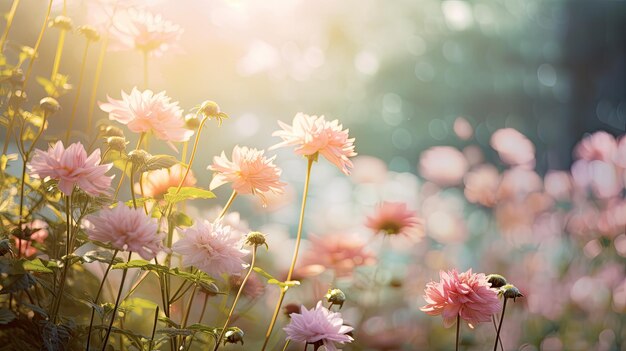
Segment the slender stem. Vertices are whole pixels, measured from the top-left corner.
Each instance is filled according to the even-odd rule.
[[[49,3],[44,21],[42,27],[35,45],[33,49],[33,57],[30,59],[28,67],[26,71],[24,80],[22,84],[22,90],[24,90],[26,86],[31,73],[32,73],[32,69],[34,64],[34,61],[36,57],[47,26],[52,6],[53,0],[50,0]]]
[[[500,339],[500,333],[504,318],[507,301],[508,300],[505,296],[504,299],[504,300],[502,312],[499,323],[496,336],[496,340],[494,346],[494,351],[497,351],[498,340]]]
[[[302,232],[305,210],[310,180],[311,169],[315,158],[313,155],[308,156],[308,161],[301,208],[294,252],[291,264],[287,276],[287,281],[291,280],[297,259]],[[266,349],[268,343],[274,326],[276,322],[285,294],[287,290],[283,288],[280,293],[278,302],[275,309],[269,326],[267,331],[262,349],[262,351]]]
[[[181,327],[184,329],[186,326],[190,312],[193,301],[194,300],[197,289],[197,285],[195,284],[194,283],[193,288],[187,306],[187,307],[182,320]]]
[[[102,346],[102,351],[106,350],[111,331],[116,316],[120,301],[125,280],[129,268],[124,268],[123,271],[119,289],[115,304],[112,313],[111,318]],[[132,254],[132,252],[129,252],[127,262],[130,262]]]
[[[456,341],[455,346],[456,344],[455,350],[458,351],[459,351],[459,347],[460,331],[460,314],[457,315],[456,326]]]
[[[249,269],[242,282],[240,286],[237,294],[233,302],[233,304],[219,336],[215,345],[214,351],[218,350],[220,343],[224,335],[229,324],[236,307],[238,301],[244,289],[246,283],[253,269],[256,260],[256,256],[257,246],[255,245],[252,252],[252,256],[250,265]]]
[[[96,65],[94,79],[92,85],[91,93],[89,101],[89,105],[87,115],[87,130],[91,132],[93,125],[93,117],[97,95],[97,92],[101,74],[103,69],[103,65],[107,50],[109,37],[108,34],[103,38],[101,46],[100,51]]]
[[[66,34],[66,30],[62,29],[60,29],[59,38],[58,37],[57,47],[54,60],[50,79],[53,84],[55,83],[56,77],[58,73],[64,45]]]
[[[117,255],[120,250],[115,250],[111,259],[106,269],[94,300],[94,304],[98,304],[99,298],[103,290],[104,284]],[[90,350],[91,333],[95,314],[95,307],[92,307],[92,311],[88,330],[87,341],[86,351]]]
[[[78,82],[76,90],[76,94],[73,102],[72,109],[65,137],[65,142],[68,143],[69,141],[73,125],[76,115],[78,104],[80,98],[82,85],[84,80],[84,74],[87,61],[88,52],[91,42],[90,40],[87,40],[83,53]]]
[[[148,60],[149,56],[148,55],[148,51],[144,50],[142,51],[143,55],[143,82],[144,90],[147,89],[148,89]]]
[[[179,193],[190,171],[194,161],[197,150],[198,145],[201,132],[204,125],[208,119],[208,117],[204,117],[201,121],[198,127],[192,150],[191,156],[184,175],[181,179],[177,188],[176,193],[177,194]],[[186,154],[187,142],[185,142],[184,146],[183,157],[186,158]]]
[[[492,315],[492,322],[495,330],[497,331],[497,326],[495,318],[495,315]],[[500,344],[500,347],[501,351],[504,351],[503,347],[502,342],[499,336],[498,337],[497,339]]]
[[[134,177],[135,169],[134,164],[131,168],[130,177],[129,175],[130,188],[131,196],[134,209],[136,209],[137,208],[136,199],[133,187],[134,181]]]
[[[217,221],[221,220],[225,215],[228,209],[229,209],[237,195],[237,191],[233,191],[229,199],[220,213],[216,220]]]
[[[155,316],[154,318],[152,331],[148,350],[153,350],[153,343],[157,325],[159,312],[159,307],[157,304],[155,311]]]
[[[5,51],[4,50],[4,45],[8,36],[16,11],[20,1],[18,0],[13,0],[13,2],[10,10],[8,14],[7,15],[7,20],[6,27],[0,39],[0,53]]]
[[[205,296],[202,309],[198,320],[198,323],[202,323],[203,318],[205,313],[208,302],[209,295],[208,293],[204,293]]]
[[[290,339],[287,339],[283,348],[283,351],[286,351],[290,343]]]
[[[64,258],[64,265],[59,286],[59,290],[55,297],[55,299],[53,302],[52,316],[51,321],[56,324],[56,320],[59,311],[62,297],[65,285],[67,273],[69,268],[69,263],[71,250],[70,246],[72,241],[72,227],[71,220],[72,222],[71,213],[72,206],[71,201],[71,195],[65,197],[66,213],[66,254]]]

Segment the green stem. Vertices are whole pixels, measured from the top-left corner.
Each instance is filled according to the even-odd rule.
[[[459,351],[460,330],[460,314],[457,315],[456,326],[456,337],[455,350],[458,351]]]
[[[16,11],[20,1],[18,0],[14,0],[12,4],[11,8],[8,14],[7,15],[7,21],[6,26],[1,38],[0,39],[0,53],[5,51],[4,50],[4,45],[8,36],[10,28],[11,28],[13,20],[15,16]]]
[[[143,82],[144,90],[148,89],[148,51],[144,50],[143,51]]]
[[[156,328],[158,322],[159,308],[157,304],[155,311],[155,314],[151,336],[149,343],[149,346],[148,350],[153,350],[153,345]]]
[[[82,85],[84,80],[84,74],[86,66],[88,52],[91,42],[90,40],[87,40],[83,53],[78,82],[76,90],[76,94],[73,103],[70,117],[65,137],[65,142],[68,143],[69,141],[76,115],[78,104],[80,98]]]
[[[228,209],[229,209],[237,195],[237,191],[233,191],[229,199],[220,213],[216,220],[217,221],[221,220],[225,215]]]
[[[129,268],[124,268],[123,271],[119,289],[113,311],[112,312],[111,318],[102,346],[102,351],[106,350],[111,331],[116,316],[120,301],[125,280]],[[132,252],[129,252],[127,262],[130,262],[132,254]]]
[[[497,331],[497,326],[495,318],[495,315],[492,315],[492,321],[494,329],[495,330]],[[498,335],[497,342],[499,342],[501,351],[504,351],[503,347],[502,342],[499,336]]]
[[[22,84],[22,90],[24,90],[27,84],[29,78],[31,74],[34,63],[36,57],[46,29],[47,27],[53,1],[54,0],[50,0],[49,3],[44,21],[42,26],[37,40],[35,45],[33,49],[33,57],[30,59],[28,67],[26,71],[24,80]]]
[[[119,251],[120,250],[115,250],[111,259],[106,269],[101,282],[98,289],[94,302],[97,305],[104,286],[105,281]],[[90,351],[91,331],[92,331],[93,323],[95,315],[95,308],[92,307],[92,311],[90,319],[90,322],[88,330],[87,341],[86,351]]]
[[[295,247],[293,257],[287,276],[287,281],[291,280],[293,272],[294,271],[298,255],[301,239],[306,203],[310,180],[311,169],[316,156],[317,155],[308,155],[308,161],[302,201]],[[264,343],[262,347],[262,351],[266,349],[274,326],[276,322],[283,301],[287,290],[283,288],[280,292],[279,299],[275,308],[270,324],[266,333]]]
[[[504,300],[502,312],[499,323],[496,336],[496,340],[494,346],[493,351],[497,351],[498,340],[500,339],[500,333],[504,318],[507,301],[508,300],[505,296],[504,299]]]
[[[244,289],[244,287],[252,271],[255,264],[256,258],[256,254],[257,246],[255,245],[252,252],[252,256],[251,260],[250,267],[241,284],[239,289],[224,325],[215,345],[214,351],[218,350],[220,343],[224,335],[229,324],[236,307],[238,301]]]
[[[57,43],[57,47],[53,64],[53,66],[50,79],[53,84],[55,83],[56,77],[58,73],[61,59],[65,40],[66,34],[66,30],[62,29],[60,31],[59,38]]]
[[[66,213],[66,231],[67,235],[66,240],[66,254],[64,258],[64,265],[61,277],[59,284],[59,289],[57,293],[53,302],[53,308],[51,316],[51,322],[56,323],[65,285],[67,274],[69,268],[69,264],[71,249],[72,237],[71,210],[72,206],[71,201],[71,195],[65,197]]]

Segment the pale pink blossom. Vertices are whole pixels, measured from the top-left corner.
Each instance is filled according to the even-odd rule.
[[[131,50],[136,49],[147,53],[153,56],[161,56],[166,51],[172,49],[177,49],[177,43],[183,31],[181,27],[165,19],[160,15],[156,15],[143,10],[130,9],[120,16],[116,16],[112,30],[113,40],[111,47],[112,50]]]
[[[545,191],[556,200],[567,200],[571,198],[573,188],[572,179],[571,175],[565,171],[556,171],[552,170],[547,172],[544,178],[544,183]]]
[[[215,172],[213,179],[210,184],[210,189],[214,189],[226,183],[232,183],[233,190],[240,194],[250,194],[257,195],[264,200],[264,194],[269,192],[281,194],[286,184],[280,181],[280,177],[282,170],[273,163],[275,157],[268,158],[264,156],[264,151],[251,148],[235,146],[232,152],[232,161],[228,159],[224,152],[219,156],[214,157],[213,164],[207,168]]]
[[[398,202],[388,202],[384,201],[378,205],[375,213],[367,217],[365,225],[376,233],[382,233],[386,235],[402,235],[411,237],[420,240],[424,233],[423,226],[423,220],[417,216],[415,211],[409,210],[406,203]]]
[[[460,183],[469,166],[467,160],[461,152],[453,147],[445,146],[438,146],[429,148],[421,154],[419,164],[419,173],[426,179],[442,186],[453,186]]]
[[[523,199],[529,194],[533,192],[538,192],[542,190],[543,184],[542,178],[533,170],[522,167],[514,167],[503,172],[497,194],[499,200]]]
[[[453,127],[453,129],[455,133],[460,139],[464,140],[468,140],[473,136],[474,132],[472,125],[466,119],[462,117],[458,117],[454,122]]]
[[[58,187],[65,195],[70,196],[74,188],[77,187],[90,195],[95,196],[106,193],[110,186],[113,176],[106,176],[105,174],[112,166],[112,164],[101,165],[100,149],[97,149],[88,156],[86,151],[80,142],[72,144],[66,149],[61,141],[49,147],[47,152],[37,149],[31,161],[28,165],[30,175],[34,178],[42,179],[48,177],[58,181]]]
[[[386,163],[382,160],[372,156],[362,155],[355,158],[353,163],[354,165],[351,176],[352,180],[357,183],[383,184],[387,179],[388,175],[388,169]]]
[[[329,351],[338,351],[337,347],[335,343],[343,344],[352,342],[353,338],[346,334],[354,329],[348,326],[343,325],[343,319],[340,312],[332,312],[322,306],[321,300],[314,308],[308,310],[302,305],[299,313],[290,313],[290,323],[282,329],[287,333],[287,340],[291,340],[296,342],[323,345]]]
[[[505,128],[496,131],[491,137],[490,144],[498,153],[501,160],[507,164],[515,166],[522,165],[533,167],[535,163],[535,148],[533,143],[525,136],[518,131],[512,128]]]
[[[424,312],[430,315],[442,315],[444,326],[447,327],[454,325],[458,316],[467,322],[471,327],[481,322],[490,322],[493,314],[497,313],[500,309],[500,303],[496,291],[490,288],[490,284],[484,274],[480,273],[474,274],[471,269],[462,273],[458,273],[456,269],[446,272],[440,270],[440,282],[431,282],[426,285],[424,297],[427,304],[420,308]]]
[[[612,162],[608,162],[600,160],[594,160],[590,161],[582,159],[574,162],[571,168],[571,172],[574,184],[583,189],[590,189],[596,197],[605,199],[619,195],[624,187],[624,184],[621,178],[621,169],[615,166]]]
[[[350,169],[354,166],[349,158],[357,155],[354,149],[354,138],[349,138],[348,129],[342,130],[342,125],[336,120],[330,121],[326,121],[324,116],[311,116],[301,113],[297,113],[293,120],[292,125],[285,124],[281,121],[278,122],[282,130],[276,131],[271,135],[281,137],[283,141],[271,147],[271,149],[287,146],[296,146],[295,150],[296,154],[306,156],[312,156],[318,153],[325,157],[327,160],[336,166],[346,175],[350,173]]]
[[[589,161],[598,160],[608,162],[612,162],[617,148],[617,141],[612,135],[604,131],[599,131],[584,137],[575,147],[574,154],[577,158]]]
[[[178,187],[182,179],[188,169],[180,164],[177,164],[168,169],[160,169],[143,173],[143,179],[142,183],[143,189],[143,195],[147,197],[160,198],[166,193],[170,187]],[[182,185],[182,186],[187,187],[194,186],[197,181],[192,171],[190,171]],[[135,193],[140,194],[141,190],[139,183],[135,183],[134,188]]]
[[[147,260],[153,259],[163,248],[162,243],[163,235],[159,234],[158,227],[156,219],[146,215],[143,209],[132,209],[120,202],[117,206],[111,209],[103,209],[96,213],[86,217],[85,229],[90,240],[108,243],[115,249],[138,253],[143,258]]]
[[[480,204],[487,207],[491,207],[495,205],[497,199],[496,195],[500,180],[500,175],[496,167],[488,164],[484,164],[471,171],[465,175],[464,180],[465,185],[464,192],[465,196],[470,202]]]
[[[22,224],[22,230],[27,229],[32,232],[30,232],[30,236],[28,240],[14,237],[15,247],[19,249],[21,255],[25,257],[29,257],[38,253],[38,249],[33,246],[32,243],[35,242],[42,245],[49,234],[48,229],[48,224],[42,220],[36,219],[31,222]]]
[[[155,94],[150,90],[146,90],[141,93],[135,86],[129,95],[122,91],[122,99],[118,100],[108,97],[108,103],[99,103],[101,109],[109,114],[109,119],[114,120],[123,124],[127,125],[130,130],[136,133],[143,133],[152,132],[157,139],[163,140],[169,143],[174,142],[181,142],[188,141],[194,132],[185,128],[185,122],[182,109],[178,106],[178,102],[170,102],[171,99],[162,92]]]
[[[334,270],[336,276],[341,277],[350,276],[356,267],[375,264],[376,260],[374,254],[367,249],[367,242],[357,235],[351,234],[333,234],[321,236],[309,235],[310,247],[304,254],[300,266],[299,273],[303,275],[311,275],[315,273],[320,273],[326,269]]]
[[[250,251],[242,249],[242,234],[232,230],[231,226],[223,226],[220,222],[212,224],[207,221],[197,221],[193,226],[183,231],[183,237],[172,246],[173,251],[181,255],[183,259],[183,266],[187,267],[193,266],[216,278],[224,274],[240,274],[243,269],[246,265],[242,258],[246,256]]]

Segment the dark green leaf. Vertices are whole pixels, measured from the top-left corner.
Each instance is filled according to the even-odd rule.
[[[0,308],[0,325],[4,325],[9,323],[15,319],[16,317],[14,313],[10,310],[6,308]]]

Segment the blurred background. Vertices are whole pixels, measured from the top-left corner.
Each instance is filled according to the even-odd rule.
[[[367,236],[364,220],[382,200],[405,202],[425,219],[425,237],[414,246],[383,244],[378,236],[368,238],[379,259],[383,303],[373,306],[366,297],[345,311],[345,319],[362,320],[363,334],[353,349],[407,350],[450,349],[454,331],[443,329],[440,319],[419,313],[424,285],[437,277],[439,268],[505,273],[526,295],[505,320],[505,350],[626,350],[626,293],[625,264],[626,248],[623,164],[584,173],[606,185],[608,171],[620,189],[607,193],[569,172],[575,160],[593,161],[595,157],[572,153],[577,142],[600,129],[613,138],[623,135],[626,127],[626,1],[455,0],[387,1],[378,0],[320,1],[272,0],[261,1],[131,1],[184,28],[176,47],[148,60],[149,89],[165,92],[187,112],[205,100],[215,100],[230,117],[219,129],[213,125],[202,132],[200,160],[194,166],[199,186],[209,186],[211,157],[238,144],[265,149],[279,141],[269,135],[278,128],[277,119],[288,123],[298,111],[340,120],[356,140],[356,152],[371,157],[357,158],[354,177],[346,178],[325,161],[315,165],[313,191],[305,225],[307,234],[352,233]],[[274,246],[290,248],[305,164],[289,150],[279,150],[277,160],[290,187],[287,200],[265,209],[245,199],[235,205],[251,227],[266,229]],[[137,50],[107,52],[97,101],[143,86],[143,58]],[[46,12],[46,0],[22,0],[8,42],[16,58],[18,45],[33,45]],[[67,14],[77,25],[102,23],[112,2],[67,0]],[[84,49],[84,37],[69,32],[60,71],[75,82]],[[48,29],[33,74],[48,76],[59,30]],[[530,154],[528,162],[509,162],[493,139],[495,131],[512,127],[529,139],[513,134],[502,136],[511,143],[508,151]],[[48,139],[63,134],[74,96],[72,92],[59,99],[64,108],[51,124]],[[469,349],[481,350],[493,331],[489,324],[467,333],[462,342]],[[89,50],[84,87],[91,87],[100,43]],[[433,154],[435,166],[422,154],[434,146],[449,146],[461,152],[462,162],[449,153]],[[88,98],[80,99],[76,127],[87,135]],[[618,209],[609,215],[610,231],[592,225],[603,212]],[[308,293],[293,293],[291,300],[312,305],[318,298]],[[286,267],[290,254],[268,257],[265,264]],[[33,102],[46,95],[42,87],[33,84],[29,93]],[[364,287],[351,280],[337,283],[357,294]],[[202,217],[209,205],[199,202],[189,210]],[[153,144],[151,152],[172,153],[165,145]],[[53,1],[53,17],[61,13],[63,1]],[[459,172],[458,180],[442,178],[441,173]],[[220,204],[228,197],[228,189],[218,189]],[[12,1],[2,0],[0,11],[7,12]],[[105,119],[107,114],[97,109],[95,119]],[[372,267],[365,267],[362,277],[371,277]],[[578,222],[571,219],[583,211],[586,217]],[[489,171],[470,177],[484,165]],[[362,313],[364,305],[380,312]],[[478,196],[471,189],[481,182]]]

